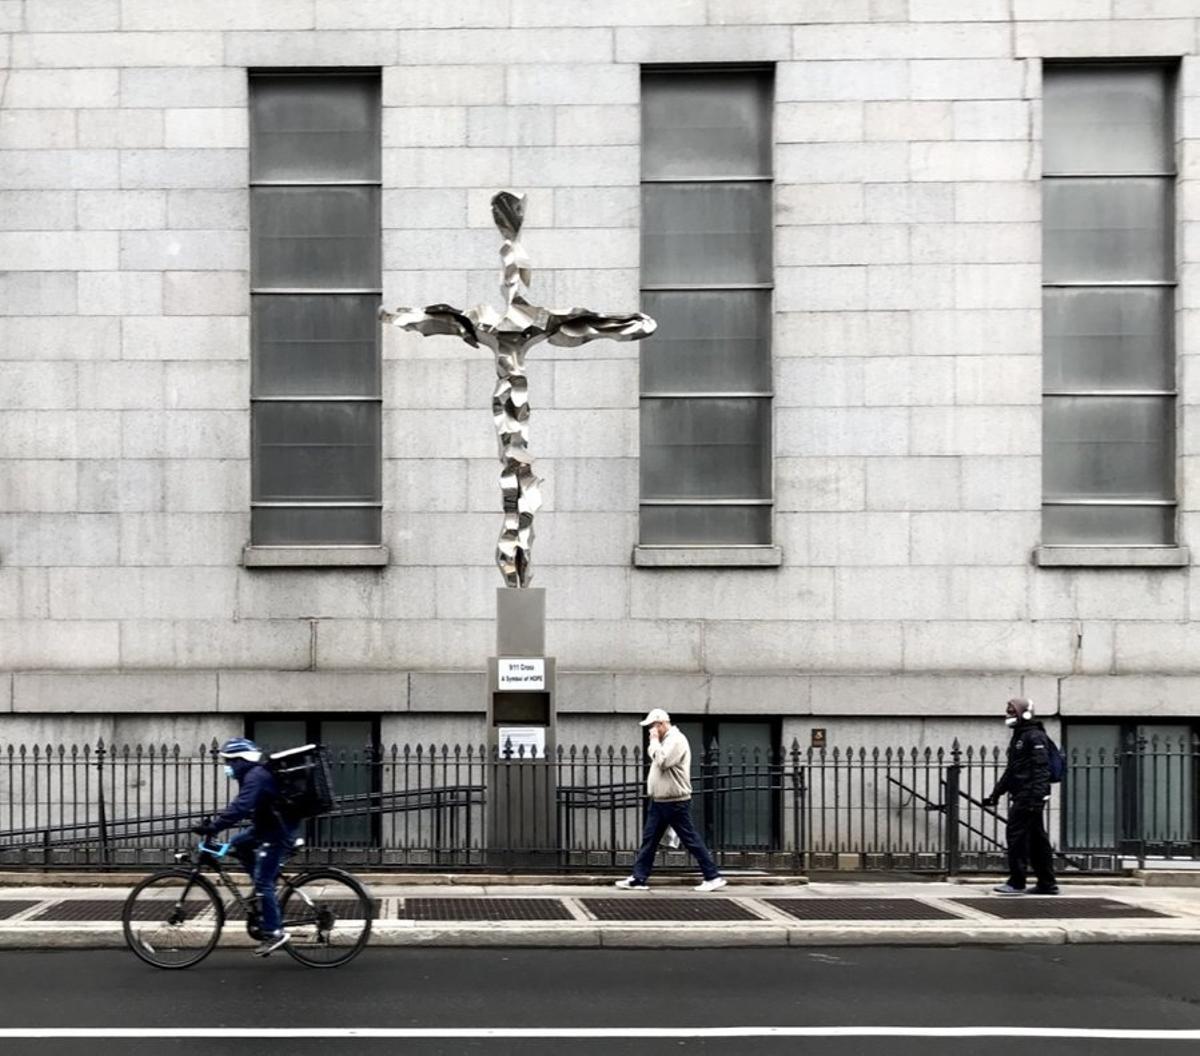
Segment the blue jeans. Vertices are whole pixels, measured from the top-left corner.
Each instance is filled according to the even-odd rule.
[[[259,898],[262,931],[269,933],[280,931],[282,922],[276,890],[276,883],[284,860],[292,843],[290,838],[261,841],[254,829],[250,828],[241,833],[231,841],[231,848],[253,881],[255,891]]]
[[[633,877],[644,883],[650,875],[660,840],[669,826],[674,829],[683,845],[697,861],[705,880],[715,879],[720,874],[711,855],[693,825],[690,810],[690,800],[665,802],[652,800],[648,808],[639,851],[633,867]]]

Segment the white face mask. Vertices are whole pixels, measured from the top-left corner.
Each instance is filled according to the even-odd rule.
[[[1006,726],[1011,727],[1015,727],[1018,721],[1016,716],[1010,715],[1006,717],[1005,722]]]
[[[229,778],[235,778],[235,773],[234,768],[230,765],[225,765],[224,768],[225,775]]]

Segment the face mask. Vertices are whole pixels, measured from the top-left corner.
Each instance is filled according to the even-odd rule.
[[[231,765],[224,766],[224,770],[226,777],[231,778],[231,779],[236,777],[234,769]]]
[[[1005,722],[1006,726],[1011,727],[1015,727],[1018,721],[1016,716],[1010,715],[1006,717]]]

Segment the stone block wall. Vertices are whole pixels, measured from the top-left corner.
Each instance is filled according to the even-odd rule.
[[[775,65],[775,535],[783,564],[758,568],[634,568],[638,490],[638,346],[601,341],[577,350],[538,348],[531,354],[532,448],[547,484],[534,555],[537,584],[548,588],[548,650],[558,657],[564,713],[624,714],[664,700],[690,713],[877,716],[990,713],[1008,693],[1027,691],[1063,714],[1196,715],[1198,583],[1194,568],[1037,568],[1040,491],[1040,72],[1043,58],[1177,57],[1181,543],[1194,535],[1200,450],[1195,337],[1200,310],[1200,16],[1186,0],[605,0],[205,0],[0,0],[0,711],[18,715],[354,710],[438,714],[481,713],[483,660],[493,651],[494,542],[499,526],[489,357],[447,338],[384,335],[384,570],[242,568],[249,527],[248,67],[382,67],[384,303],[498,301],[497,239],[487,201],[502,186],[530,192],[526,237],[536,300],[622,311],[638,304],[640,64],[768,62]]]

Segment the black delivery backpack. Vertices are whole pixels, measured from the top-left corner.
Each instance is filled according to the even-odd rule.
[[[270,754],[266,764],[275,777],[279,792],[280,811],[286,823],[291,824],[329,812],[334,806],[333,784],[328,759],[328,752],[322,745],[309,744]]]

